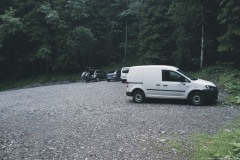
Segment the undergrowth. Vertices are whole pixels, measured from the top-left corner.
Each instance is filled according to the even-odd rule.
[[[203,134],[195,134],[191,137],[191,141],[195,144],[195,148],[194,155],[191,159],[198,160],[203,160],[207,159],[218,160],[239,160],[240,158],[240,120],[237,121],[233,123],[235,124],[231,124],[231,129],[223,129],[221,130],[217,133],[213,135]]]
[[[205,134],[195,134],[191,137],[191,141],[195,147],[194,156],[190,159],[199,160],[203,160],[207,159],[216,160],[240,160],[240,120],[238,120],[226,127],[231,129],[222,129],[217,133],[213,135]],[[225,99],[225,104],[231,104],[240,105],[240,74],[239,70],[233,67],[232,64],[226,64],[228,63],[223,64],[217,63],[216,65],[205,68],[200,72],[196,73],[196,76],[213,81],[217,84],[217,86],[225,88],[229,94],[226,100]]]
[[[27,87],[31,87],[45,85],[52,84],[67,83],[81,81],[81,74],[79,73],[75,73],[77,74],[60,75],[62,74],[44,75],[42,75],[34,77],[26,78],[17,81],[11,80],[13,81],[8,81],[0,83],[0,91],[8,90],[13,89],[17,89]]]
[[[240,119],[234,122],[223,127],[226,128],[221,130],[214,134],[209,134],[205,133],[199,134],[193,134],[189,140],[177,142],[182,146],[181,143],[186,144],[191,144],[192,152],[189,152],[189,149],[184,149],[183,153],[185,158],[193,160],[240,160]],[[199,78],[206,79],[212,81],[217,84],[218,87],[224,87],[229,94],[226,100],[225,99],[225,104],[231,104],[240,105],[240,74],[239,70],[233,67],[232,64],[226,64],[228,63],[223,64],[217,63],[216,65],[205,68],[199,72],[195,73],[194,75]]]
[[[231,64],[226,64],[228,63],[223,64],[217,63],[216,65],[205,68],[201,71],[195,74],[196,76],[201,78],[210,80],[215,82],[217,85],[218,86],[225,88],[229,95],[226,100],[225,103],[226,104],[231,104],[240,105],[240,74],[239,70],[235,69]]]
[[[174,149],[178,155],[177,159],[196,160],[240,160],[240,119],[233,122],[227,124],[215,134],[200,133],[196,133],[192,134],[189,138],[185,139],[181,139],[176,136],[173,137],[169,139],[164,146],[165,152],[167,152],[167,151],[171,153]],[[163,148],[162,144],[160,148]],[[161,151],[163,150],[158,150]]]
[[[33,87],[38,86],[51,84],[70,83],[75,82],[82,81],[81,76],[81,72],[77,73],[65,74],[51,74],[41,75],[33,77],[25,78],[18,80],[5,81],[0,83],[0,91],[3,91],[13,89],[18,89],[26,87]],[[138,64],[136,62],[128,61],[130,62],[116,64],[112,64],[108,66],[99,68],[95,68],[95,69],[102,70],[106,72],[113,70],[121,70],[122,67],[132,66]]]

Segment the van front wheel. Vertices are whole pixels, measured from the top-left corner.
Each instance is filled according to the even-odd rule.
[[[203,104],[205,100],[205,99],[204,95],[200,92],[194,92],[190,94],[189,98],[189,102],[194,105],[198,106]]]
[[[133,94],[133,101],[136,103],[140,103],[144,102],[145,96],[143,92],[141,91],[135,91]]]

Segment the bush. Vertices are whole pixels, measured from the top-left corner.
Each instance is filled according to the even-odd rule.
[[[239,127],[240,125],[240,121],[236,121],[238,122],[235,122],[234,127],[230,130],[231,129],[226,129],[219,131],[216,135],[199,134],[192,136],[192,140],[196,145],[194,154],[193,159],[197,160],[210,159],[218,160],[223,159],[225,160],[240,159],[240,131]]]
[[[228,104],[233,104],[240,105],[240,74],[238,70],[231,65],[233,64],[226,64],[228,63],[223,64],[217,63],[216,65],[205,68],[201,71],[197,73],[195,73],[196,76],[205,79],[210,79],[214,81],[218,86],[222,86],[223,87],[228,91],[229,95],[227,98],[225,103]]]

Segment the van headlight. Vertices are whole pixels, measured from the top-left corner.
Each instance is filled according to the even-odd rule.
[[[212,86],[206,85],[205,87],[209,90],[214,90],[214,87]]]

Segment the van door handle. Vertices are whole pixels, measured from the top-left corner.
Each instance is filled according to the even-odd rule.
[[[164,87],[169,86],[165,84],[164,86],[163,84]]]
[[[156,86],[162,86],[160,84],[156,84]]]

